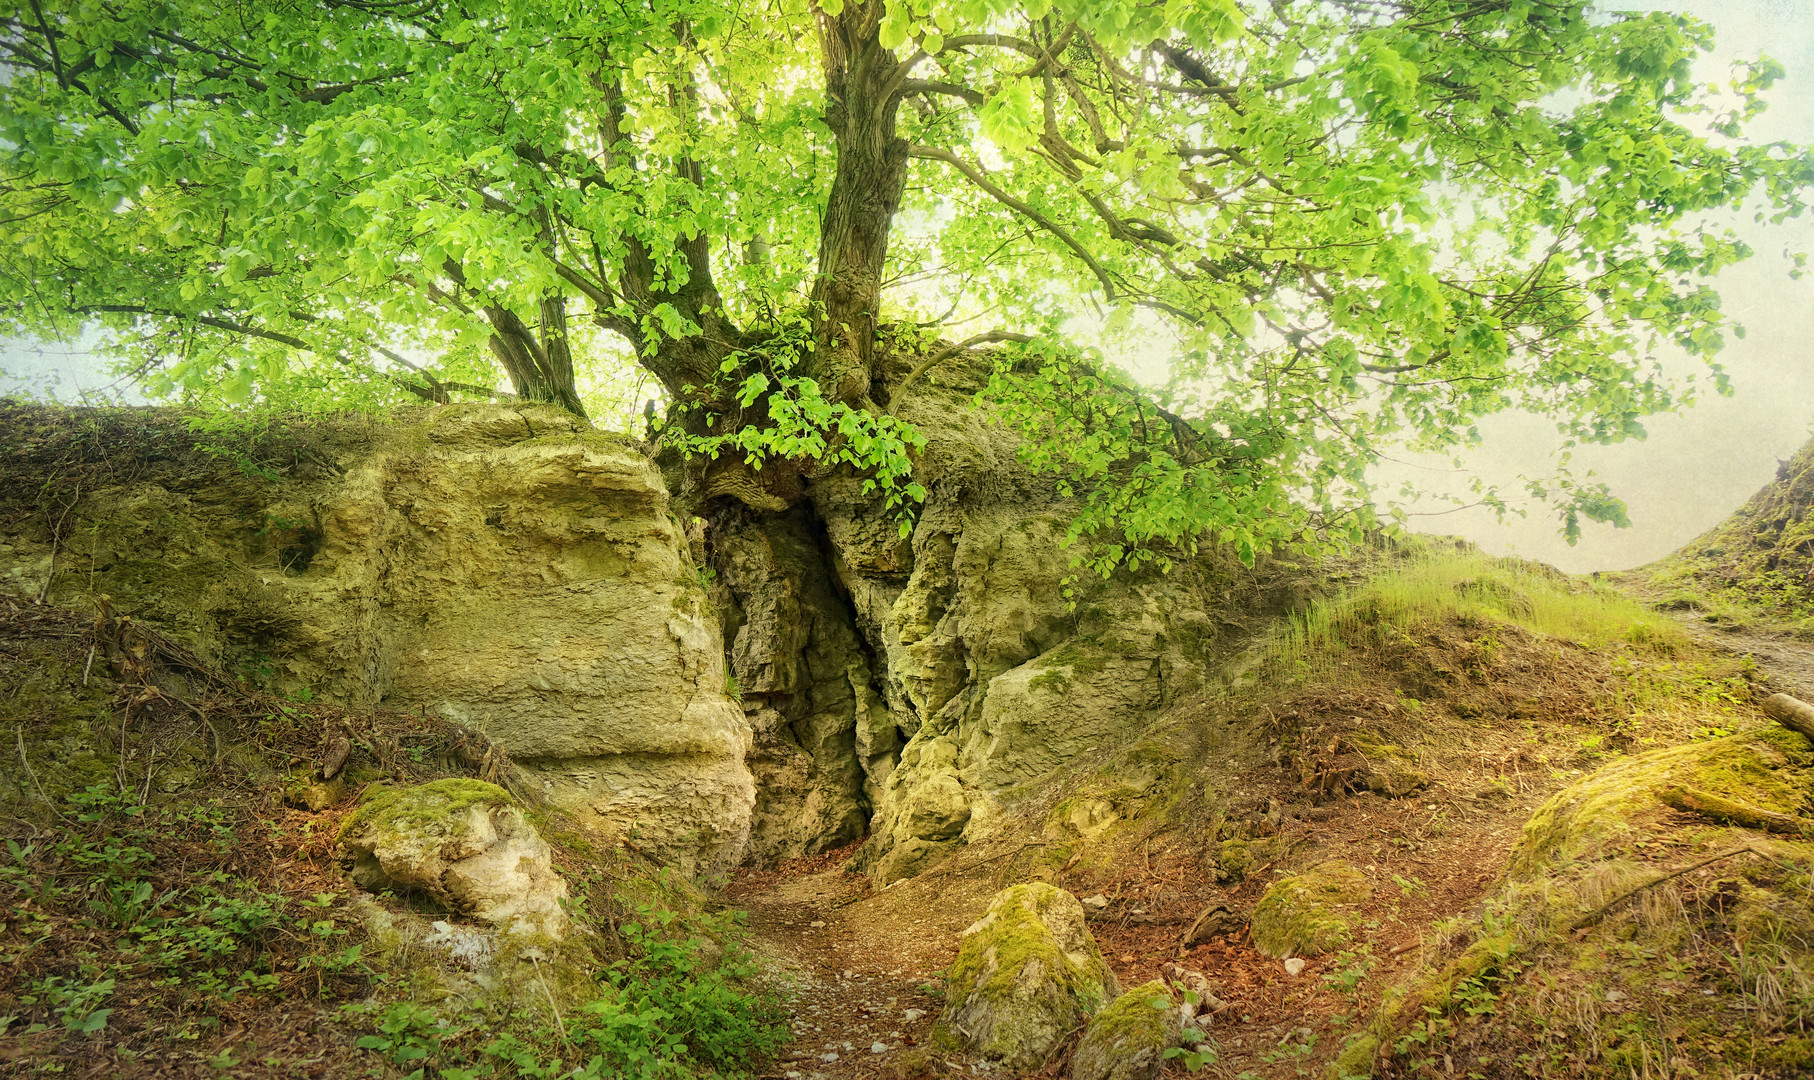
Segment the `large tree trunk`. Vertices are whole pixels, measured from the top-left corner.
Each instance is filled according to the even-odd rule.
[[[821,323],[816,375],[829,398],[852,404],[867,403],[877,357],[876,343],[882,275],[890,226],[903,194],[908,158],[908,144],[894,133],[903,65],[879,43],[879,25],[886,6],[881,0],[848,4],[838,17],[819,16],[828,103],[825,119],[837,143],[837,166],[821,230],[817,279],[811,299]]]

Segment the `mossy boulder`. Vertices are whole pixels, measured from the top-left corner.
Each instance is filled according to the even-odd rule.
[[[1418,768],[1415,756],[1398,745],[1360,736],[1351,739],[1365,763],[1357,778],[1376,794],[1393,798],[1406,797],[1430,785],[1429,775]]]
[[[471,779],[445,779],[408,787],[374,786],[367,789],[358,808],[344,821],[339,836],[340,849],[358,885],[373,891],[416,892],[455,912],[515,931],[561,934],[568,921],[560,902],[568,896],[567,885],[552,868],[550,848],[503,788]]]
[[[1385,996],[1373,1019],[1330,1065],[1325,1080],[1359,1074],[1422,1075],[1437,1060],[1455,1073],[1495,1074],[1514,1054],[1526,1071],[1617,1080],[1654,1067],[1658,1032],[1665,1032],[1678,1062],[1745,1061],[1749,1076],[1808,1077],[1814,1058],[1800,1032],[1811,1007],[1806,988],[1814,984],[1814,892],[1805,869],[1814,856],[1804,825],[1814,794],[1814,749],[1804,737],[1782,729],[1768,728],[1652,751],[1612,763],[1575,782],[1539,807],[1525,827],[1505,882],[1473,915],[1446,925],[1426,946],[1424,964]]]
[[[1527,824],[1510,862],[1513,875],[1530,876],[1550,863],[1593,857],[1644,831],[1650,823],[1672,813],[1687,813],[1713,824],[1782,833],[1802,831],[1814,788],[1814,749],[1803,735],[1775,727],[1653,751],[1615,762],[1552,797],[1537,810]]]
[[[1252,919],[1252,938],[1257,949],[1273,957],[1314,956],[1346,944],[1352,934],[1352,924],[1343,909],[1372,897],[1371,883],[1356,869],[1340,862],[1325,862],[1273,883],[1256,906]]]
[[[1177,1042],[1182,1018],[1168,986],[1162,981],[1152,981],[1124,993],[1089,1021],[1072,1060],[1071,1080],[1152,1080],[1163,1069],[1165,1051]]]
[[[1010,887],[995,896],[983,918],[961,933],[958,957],[947,974],[947,1004],[933,1033],[935,1042],[953,1049],[961,1049],[1011,1069],[1029,1071],[1039,1067],[1061,1040],[1118,995],[1119,986],[1086,926],[1083,908],[1073,895],[1048,884],[1032,883]]]

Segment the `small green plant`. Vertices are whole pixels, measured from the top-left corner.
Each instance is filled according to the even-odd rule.
[[[429,1058],[440,1056],[443,1023],[431,1008],[407,1002],[397,1002],[387,1007],[379,1017],[377,1033],[360,1037],[355,1044],[359,1048],[378,1052],[394,1065],[413,1070],[407,1074],[407,1080],[423,1080]]]
[[[1162,1055],[1162,1060],[1179,1062],[1188,1072],[1195,1073],[1216,1062],[1219,1058],[1209,1034],[1195,1023],[1188,1023],[1182,1027],[1177,1040],[1178,1044],[1167,1048]],[[1200,993],[1185,988],[1183,995],[1186,1003],[1193,1011],[1201,1001]],[[1168,999],[1156,996],[1147,1003],[1157,1010],[1164,1011],[1174,1007]]]
[[[1358,995],[1360,985],[1371,971],[1375,962],[1369,945],[1363,945],[1359,949],[1341,951],[1336,954],[1333,970],[1324,972],[1321,977],[1325,984],[1342,995],[1351,998]]]
[[[72,1032],[81,1035],[94,1035],[105,1028],[112,1010],[97,1007],[113,993],[115,981],[112,977],[91,983],[82,983],[68,978],[52,976],[33,983],[29,993],[19,999],[26,1004],[48,1003],[63,1025]]]

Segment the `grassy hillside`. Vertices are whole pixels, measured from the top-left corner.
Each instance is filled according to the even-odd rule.
[[[1615,577],[1662,607],[1696,611],[1710,623],[1786,630],[1803,639],[1814,639],[1814,444],[1813,440],[1780,466],[1776,477],[1725,521],[1659,562]]]
[[[1810,747],[1757,712],[1750,666],[1702,648],[1672,621],[1603,584],[1437,542],[1381,555],[1352,585],[1259,634],[1214,691],[1163,714],[1145,734],[1008,795],[995,839],[877,897],[866,921],[959,894],[956,880],[978,879],[979,889],[1040,877],[1104,902],[1091,924],[1124,985],[1141,983],[1174,962],[1209,975],[1228,1008],[1202,1035],[1216,1076],[1303,1076],[1798,1076],[1814,1064],[1800,1027],[1814,1017],[1805,911]],[[1293,953],[1307,965],[1293,977],[1279,959]]]

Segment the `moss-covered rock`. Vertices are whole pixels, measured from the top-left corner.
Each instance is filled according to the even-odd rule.
[[[1430,781],[1429,775],[1417,767],[1417,760],[1410,752],[1395,744],[1358,734],[1349,738],[1365,762],[1357,778],[1376,794],[1395,798],[1407,796],[1428,786]]]
[[[1071,1080],[1153,1080],[1164,1066],[1164,1052],[1178,1040],[1181,1017],[1168,985],[1161,981],[1153,981],[1127,991],[1089,1021],[1072,1061]]]
[[[1335,861],[1312,866],[1296,875],[1278,880],[1267,890],[1256,907],[1252,919],[1253,942],[1262,952],[1276,957],[1315,956],[1348,942],[1353,928],[1341,908],[1370,898],[1372,889],[1366,878],[1355,868]]]
[[[1327,1080],[1350,1075],[1414,1076],[1437,1070],[1498,1075],[1515,1053],[1523,1074],[1548,1072],[1613,1080],[1655,1069],[1659,1045],[1667,1044],[1675,1062],[1744,1062],[1748,1075],[1785,1078],[1809,1076],[1814,1057],[1799,1034],[1814,1010],[1814,889],[1804,868],[1814,860],[1814,843],[1802,836],[1814,787],[1814,749],[1804,737],[1782,729],[1765,729],[1643,753],[1613,763],[1574,783],[1539,807],[1524,829],[1506,881],[1477,914],[1443,927],[1422,968],[1387,994],[1373,1019],[1328,1068]]]
[[[1119,994],[1118,985],[1087,928],[1082,907],[1073,895],[1045,883],[1016,885],[996,895],[983,918],[962,932],[958,957],[947,974],[947,1005],[934,1031],[934,1041],[1022,1071],[1038,1068],[1062,1039]]]
[[[421,893],[447,908],[508,929],[559,935],[568,922],[560,902],[568,896],[566,884],[552,868],[550,849],[505,790],[494,785],[470,779],[445,779],[408,787],[375,786],[367,789],[359,807],[342,824],[338,842],[356,883],[375,892],[387,889]]]
[[[1557,861],[1591,857],[1644,830],[1660,816],[1672,811],[1694,813],[1709,822],[1778,831],[1804,819],[1813,792],[1805,781],[1814,757],[1807,738],[1782,728],[1773,728],[1649,752],[1613,763],[1552,797],[1537,810],[1526,826],[1510,863],[1514,875],[1530,875]]]

